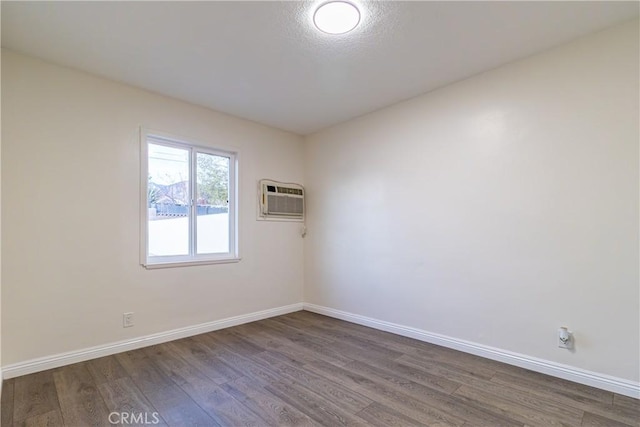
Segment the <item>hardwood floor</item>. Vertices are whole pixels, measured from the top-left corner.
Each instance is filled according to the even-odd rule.
[[[388,333],[303,311],[206,334],[4,381],[2,397],[2,426],[68,426],[111,425],[110,420],[123,425],[216,426],[370,425],[379,426],[640,426],[640,401],[623,396]]]

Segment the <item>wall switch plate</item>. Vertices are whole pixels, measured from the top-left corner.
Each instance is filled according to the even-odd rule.
[[[123,327],[125,328],[134,326],[133,314],[135,314],[133,312],[129,312],[127,313],[123,313]]]

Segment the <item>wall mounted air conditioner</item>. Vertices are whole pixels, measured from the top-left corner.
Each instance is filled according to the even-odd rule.
[[[259,182],[260,194],[259,192],[260,203],[260,217],[263,219],[285,219],[302,221],[304,218],[305,203],[304,198],[304,189],[301,185],[289,183],[281,183],[276,181],[262,180]]]

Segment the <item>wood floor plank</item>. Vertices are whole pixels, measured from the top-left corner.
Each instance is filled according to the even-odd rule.
[[[435,360],[448,363],[457,366],[476,366],[479,373],[484,372],[484,377],[489,377],[494,373],[506,369],[508,373],[518,372],[522,371],[526,372],[526,370],[521,368],[509,365],[475,355],[458,351],[453,349],[441,347],[433,344],[429,344],[405,353],[408,355],[429,360]]]
[[[393,346],[385,345],[381,345],[372,340],[359,337],[354,334],[346,333],[335,333],[331,336],[339,343],[354,348],[360,356],[364,350],[369,357],[378,358],[383,360],[388,359],[394,359],[400,357],[403,353],[398,349]],[[322,328],[316,328],[328,331],[328,329]]]
[[[214,419],[224,426],[253,426],[257,427],[266,425],[266,421],[252,411],[244,405],[236,400],[219,386],[208,387],[201,383],[195,382],[195,384],[185,384],[182,387],[189,396]]]
[[[275,350],[270,349],[251,358],[259,357],[265,354],[267,354],[276,359],[294,367],[303,368],[305,364],[303,360],[293,357],[288,353],[284,353],[279,350],[281,349]]]
[[[435,375],[418,368],[398,362],[398,359],[389,360],[372,359],[367,361],[370,365],[382,368],[393,372],[394,374],[423,385],[448,394],[452,393],[461,386],[461,382],[452,380],[440,375]]]
[[[229,348],[232,348],[236,351],[244,355],[250,355],[264,351],[264,348],[258,346],[243,338],[225,330],[221,330],[205,334],[210,342]]]
[[[16,426],[33,427],[59,427],[64,425],[62,415],[60,410],[54,410],[43,414],[28,418],[20,423],[16,424]]]
[[[359,346],[346,341],[337,341],[332,344],[332,349],[350,358],[355,361],[358,360],[364,361],[373,359],[384,360],[395,359],[403,355],[402,354],[393,350],[388,350],[380,351],[379,349],[372,346]]]
[[[282,337],[297,343],[303,343],[309,341],[310,339],[314,342],[321,345],[330,345],[333,341],[332,337],[328,337],[324,334],[313,333],[310,329],[300,329],[290,325],[285,322],[280,321],[278,317],[266,319],[262,322],[264,327],[269,328],[274,334],[276,333]]]
[[[331,341],[344,341],[361,348],[369,348],[379,352],[386,353],[387,357],[392,358],[398,357],[398,352],[402,352],[403,347],[388,343],[384,346],[378,345],[379,341],[366,334],[360,334],[350,327],[341,327],[336,324],[331,326],[327,326],[321,324],[303,321],[291,316],[279,316],[273,320],[305,332],[305,334],[310,334]]]
[[[265,421],[250,410],[240,402],[236,400],[222,388],[171,350],[168,345],[157,345],[145,349],[164,373],[183,389],[186,394],[203,409],[220,425],[264,426]]]
[[[296,331],[296,327],[289,325],[285,319],[286,315],[270,319],[270,325],[277,323],[281,325],[285,330],[289,329],[298,333],[301,336],[295,340],[292,338],[288,338],[296,342],[305,342],[309,340],[308,334],[313,334],[316,340],[320,339],[324,340],[326,345],[330,345],[344,354],[348,354],[352,359],[354,355],[358,356],[362,354],[362,350],[366,350],[368,357],[375,357],[383,359],[391,359],[396,358],[402,355],[400,351],[384,346],[378,345],[375,341],[362,338],[343,330],[320,327],[316,325],[308,325],[302,329]]]
[[[195,339],[181,340],[179,342],[171,342],[165,344],[196,368],[202,372],[216,383],[221,384],[237,379],[243,376],[241,373],[235,370],[217,357],[211,354],[211,351],[199,345]]]
[[[471,385],[475,387],[481,388],[490,382],[490,380],[476,377],[466,371],[462,372],[454,368],[441,366],[437,363],[416,359],[408,355],[404,355],[394,361],[400,365],[401,365],[416,369],[421,372],[432,375],[438,378],[442,378],[462,385],[462,384]]]
[[[474,405],[479,406],[505,417],[519,421],[531,427],[549,427],[580,426],[582,419],[583,413],[573,417],[566,416],[561,413],[555,414],[549,414],[539,409],[535,409],[487,392],[484,390],[480,390],[467,386],[462,386],[453,394],[458,397],[463,397],[465,401],[471,401]]]
[[[116,355],[118,361],[127,372],[141,392],[145,393],[157,390],[166,387],[174,385],[172,381],[159,371],[155,365],[145,353],[143,349],[120,353]]]
[[[286,358],[278,357],[277,353],[263,352],[252,357],[253,360],[263,364],[284,377],[289,379],[330,400],[339,402],[343,408],[352,413],[357,413],[374,401],[335,382],[329,381],[320,376],[307,371],[303,368],[287,362]]]
[[[609,418],[603,417],[599,415],[585,412],[582,423],[582,427],[629,427],[629,424],[627,424],[613,420]]]
[[[498,385],[490,381],[486,381],[479,387],[467,385],[462,387],[472,387],[496,398],[503,399],[548,415],[551,414],[555,419],[568,425],[573,425],[578,424],[582,418],[584,411],[576,408],[549,400],[539,398],[529,393],[503,385]]]
[[[156,425],[161,426],[166,424],[156,409],[148,400],[144,394],[139,390],[131,378],[127,377],[123,377],[99,384],[98,389],[110,412],[110,414],[116,411],[119,415],[111,419],[114,420],[121,420],[121,414],[127,414],[127,425],[141,425],[150,423]]]
[[[536,383],[556,390],[564,394],[578,397],[600,402],[606,404],[612,404],[614,393],[577,383],[536,372],[512,366],[502,364],[499,372],[508,374],[509,376],[520,378],[531,383]]]
[[[278,335],[274,334],[272,330],[266,329],[265,332],[281,342],[282,346],[278,348],[278,352],[286,354],[291,358],[303,361],[311,361],[319,359],[340,366],[344,366],[354,360],[337,351],[332,347],[332,343],[324,344],[317,342],[310,338],[306,341],[298,340],[294,341]]]
[[[625,396],[618,394],[614,394],[614,406],[618,406],[626,408],[636,412],[638,415],[638,419],[640,419],[640,399],[633,398]]]
[[[364,419],[369,425],[380,427],[398,427],[423,426],[424,424],[412,419],[401,413],[390,408],[380,404],[380,403],[375,402],[365,408],[357,414],[359,417]]]
[[[365,426],[365,421],[348,412],[337,404],[325,399],[303,387],[293,384],[282,382],[274,382],[265,387],[266,390],[278,397],[282,400],[295,407],[320,424],[328,426]]]
[[[454,408],[457,402],[445,394],[430,389],[430,402],[440,406],[436,408],[417,398],[413,390],[408,390],[382,378],[376,377],[372,378],[368,375],[364,375],[351,369],[352,365],[363,362],[354,362],[343,369],[323,362],[318,361],[307,365],[307,369],[325,376],[345,386],[354,390],[367,397],[399,412],[426,425],[436,425],[459,426],[464,424],[465,419],[452,411],[446,409]],[[504,422],[500,423],[499,419],[488,414],[481,414],[481,411],[475,411],[476,419],[489,420],[495,426],[518,426],[522,424]],[[443,399],[450,402],[451,408],[441,409]]]
[[[53,376],[60,404],[60,408],[65,424],[75,426],[101,426],[108,423],[109,410],[103,400],[92,377],[87,368],[84,362],[59,368],[53,372]]]
[[[303,319],[311,325],[317,324],[327,328],[338,328],[347,329],[365,336],[376,341],[380,342],[398,344],[407,349],[438,347],[432,344],[384,331],[371,328],[353,323],[351,323],[307,311],[301,311],[289,314],[295,318]]]
[[[496,374],[496,370],[487,368],[481,364],[475,363],[470,363],[464,358],[457,355],[443,354],[437,351],[421,349],[413,352],[408,356],[414,359],[421,360],[431,364],[436,363],[440,366],[449,368],[477,378],[485,379],[489,380]]]
[[[553,385],[549,385],[499,372],[493,377],[491,381],[536,395],[544,399],[552,400],[565,405],[608,418],[612,420],[636,426],[640,425],[640,421],[637,416],[637,412],[628,408],[604,403],[580,396],[568,391],[559,390]]]
[[[498,423],[507,425],[520,424],[511,418],[502,416],[499,412],[492,411],[480,406],[471,404],[461,405],[460,399],[456,397],[433,389],[403,378],[398,376],[395,372],[377,367],[363,362],[354,362],[345,368],[374,380],[381,380],[388,385],[399,392],[407,394],[420,402],[428,405],[441,413],[447,414],[465,422],[485,418],[487,423],[498,425]],[[465,407],[464,411],[460,412],[457,407]]]
[[[415,366],[419,368],[419,372],[431,372],[437,377],[442,377],[452,379],[461,384],[465,384],[484,391],[489,392],[496,396],[525,406],[541,412],[556,414],[558,421],[570,425],[575,424],[577,419],[582,418],[583,410],[576,408],[550,400],[541,398],[529,392],[515,388],[511,388],[505,384],[498,385],[491,381],[470,376],[451,368],[444,368],[437,364],[425,360],[417,361],[417,359],[408,356],[399,358],[396,364],[400,365],[400,367],[392,365],[386,367],[394,372],[403,373],[402,366]]]
[[[115,356],[107,356],[87,361],[86,364],[87,368],[93,377],[96,384],[100,384],[129,376],[126,371]]]
[[[265,420],[268,425],[287,426],[313,426],[317,424],[301,411],[288,404],[265,390],[263,386],[246,377],[243,377],[222,385],[227,392]]]
[[[264,325],[267,332],[273,336],[282,340],[287,345],[292,346],[297,349],[306,349],[311,351],[316,354],[320,354],[334,360],[347,363],[351,360],[346,357],[339,351],[335,350],[335,341],[330,337],[324,337],[318,334],[313,335],[307,330],[299,330],[283,323],[274,321],[273,319],[266,319]]]
[[[253,322],[232,328],[231,332],[236,335],[242,336],[247,340],[265,349],[278,349],[283,345],[281,341],[265,333],[263,328],[259,322]]]
[[[156,409],[169,426],[219,426],[221,425],[217,422],[184,392],[181,388],[174,384],[157,389],[144,392],[145,396]]]
[[[0,426],[13,426],[14,408],[14,389],[15,379],[12,378],[3,382],[2,393],[0,401],[1,411]]]
[[[14,406],[13,423],[20,423],[26,419],[60,409],[52,371],[44,371],[34,374],[15,378],[14,387]]]
[[[265,385],[279,380],[278,375],[271,371],[259,365],[257,365],[247,358],[242,356],[239,354],[208,340],[206,336],[201,336],[201,342],[204,348],[208,348],[215,352],[216,356],[220,358],[224,362],[235,370],[240,372],[258,382]]]
[[[312,322],[303,322],[298,322],[301,326],[307,323],[305,330],[316,331],[324,336],[328,334],[336,339],[346,340],[351,342],[351,339],[362,340],[375,344],[384,343],[385,347],[403,353],[409,353],[424,347],[421,345],[416,346],[417,340],[411,340],[413,345],[408,345],[405,341],[396,339],[389,339],[389,335],[395,337],[404,338],[380,331],[376,331],[386,334],[384,339],[380,339],[379,334],[372,334],[370,328],[358,329],[345,322],[326,322],[315,324]]]
[[[181,386],[186,383],[192,378],[200,378],[206,381],[208,378],[196,368],[191,365],[182,358],[168,346],[164,344],[160,344],[144,348],[143,350],[149,358],[159,370],[161,374],[179,386]]]

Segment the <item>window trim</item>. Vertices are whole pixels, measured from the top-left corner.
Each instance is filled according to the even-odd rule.
[[[238,223],[239,199],[238,195],[239,179],[238,166],[239,150],[226,147],[213,147],[196,143],[194,139],[175,136],[164,132],[160,132],[140,127],[140,264],[147,269],[151,269],[240,262],[241,258],[238,249]],[[189,168],[189,193],[192,199],[189,214],[189,251],[191,255],[160,256],[148,257],[148,211],[148,143],[156,143],[172,147],[189,150],[190,161]],[[229,157],[230,161],[229,166],[229,252],[220,254],[196,254],[197,243],[196,229],[197,211],[194,207],[193,198],[196,193],[197,182],[195,169],[197,162],[197,153],[201,153]]]

